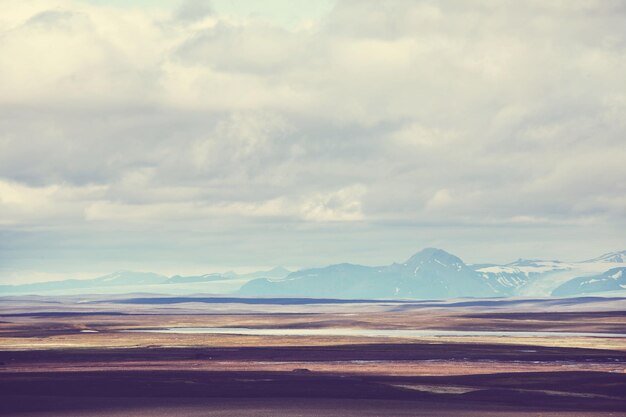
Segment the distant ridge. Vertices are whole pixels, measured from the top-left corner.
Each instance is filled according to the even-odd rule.
[[[626,267],[613,268],[601,274],[590,276],[578,277],[570,280],[562,284],[552,292],[552,296],[575,296],[600,292],[619,291],[626,289]]]
[[[622,263],[626,263],[626,250],[624,251],[619,251],[607,253],[600,256],[596,258],[591,259],[585,262],[592,262],[596,263],[599,262]]]
[[[0,285],[0,295],[45,295],[112,294],[145,293],[176,295],[205,294],[225,295],[230,294],[247,297],[296,297],[338,299],[442,299],[470,297],[480,298],[521,296],[526,297],[564,296],[611,291],[626,291],[623,284],[606,271],[626,266],[626,251],[610,252],[586,261],[566,262],[556,260],[522,259],[503,265],[488,263],[467,265],[457,256],[439,248],[426,248],[415,253],[404,262],[381,266],[368,266],[346,263],[291,272],[282,267],[275,267],[268,270],[239,274],[232,271],[189,276],[175,275],[170,277],[149,272],[120,271],[93,279],[80,280],[76,279],[18,285]]]
[[[609,253],[589,261],[575,262],[564,262],[557,260],[522,259],[505,265],[483,264],[468,266],[458,257],[438,248],[426,248],[414,254],[405,263],[374,267],[346,263],[298,271],[290,274],[285,279],[259,279],[250,281],[241,288],[238,294],[245,296],[334,297],[348,298],[425,299],[444,299],[464,297],[506,297],[524,295],[550,296],[551,291],[568,279],[586,274],[605,271],[624,260],[626,251]]]
[[[260,271],[243,274],[232,272],[222,274],[215,273],[193,276],[187,276],[175,275],[171,277],[150,272],[120,271],[92,279],[73,279],[26,284],[16,285],[0,285],[0,295],[7,294],[46,294],[51,292],[60,293],[64,291],[75,293],[79,291],[86,293],[96,293],[105,291],[109,293],[120,293],[135,292],[147,287],[152,289],[160,288],[167,292],[168,288],[172,289],[176,287],[187,285],[190,291],[197,292],[203,289],[197,285],[231,281],[237,282],[241,280],[245,281],[263,276],[277,278],[285,276],[290,272],[282,267],[276,267],[266,271]]]
[[[321,268],[303,270],[292,273],[282,280],[257,279],[245,284],[238,294],[252,296],[291,296],[363,298],[435,298],[474,297],[491,297],[502,295],[476,272],[463,263],[461,259],[441,249],[427,248],[411,256],[405,263],[376,267],[348,264],[339,264]]]

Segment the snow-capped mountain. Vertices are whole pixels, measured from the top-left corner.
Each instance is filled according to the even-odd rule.
[[[251,296],[297,296],[351,298],[440,298],[508,296],[548,296],[560,285],[575,277],[602,273],[620,264],[615,262],[624,251],[607,254],[589,261],[575,262],[565,262],[557,260],[537,260],[521,259],[505,265],[485,264],[468,266],[459,258],[440,249],[429,248],[417,253],[403,263],[377,267],[349,264],[341,264],[320,268],[308,269],[292,273],[284,279],[260,279],[251,281],[243,286],[239,294]]]
[[[574,278],[563,283],[552,292],[552,296],[576,296],[585,294],[612,291],[617,291],[626,289],[626,267],[613,268],[603,273],[598,275]]]
[[[485,281],[494,288],[498,288],[502,294],[511,296],[515,294],[519,288],[523,287],[530,280],[530,274],[514,267],[500,266],[489,266],[476,269],[475,271],[481,275]]]
[[[505,265],[496,265],[480,266],[474,270],[479,273],[492,285],[498,288],[503,294],[511,296],[517,294],[537,278],[542,275],[552,274],[569,270],[570,266],[562,262],[554,260],[550,261],[521,259]]]
[[[550,296],[556,288],[573,278],[600,274],[612,268],[623,266],[626,259],[626,251],[608,253],[590,260],[575,262],[566,262],[555,260],[535,260],[521,259],[505,265],[477,265],[472,267],[478,272],[482,274],[484,278],[490,282],[494,282],[502,287],[502,291],[508,295],[533,296]]]

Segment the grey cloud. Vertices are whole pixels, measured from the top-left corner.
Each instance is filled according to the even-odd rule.
[[[24,23],[24,27],[33,27],[45,30],[57,30],[74,31],[88,28],[92,24],[87,15],[79,12],[68,10],[56,9],[54,10],[48,10],[38,13],[30,18]]]
[[[214,14],[214,11],[210,0],[184,0],[175,13],[175,19],[185,22],[191,22],[203,19]]]
[[[237,26],[226,23],[219,23],[214,27],[203,30],[195,34],[178,48],[176,55],[184,62],[188,64],[203,64],[220,71],[231,72],[257,73],[271,77],[312,61],[311,56],[315,52],[310,48],[316,46],[311,40],[309,36],[290,32],[285,29],[255,23],[245,26]]]

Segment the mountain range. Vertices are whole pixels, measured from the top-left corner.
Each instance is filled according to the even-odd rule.
[[[249,296],[295,296],[361,298],[445,298],[468,297],[491,297],[500,295],[497,289],[475,271],[470,268],[459,258],[440,249],[429,248],[416,253],[404,263],[378,267],[372,267],[350,264],[341,264],[299,271],[289,274],[286,278],[278,280],[264,278],[253,280],[242,287],[238,294]]]
[[[626,291],[626,251],[608,253],[589,260],[574,262],[520,259],[506,265],[488,264],[465,264],[460,258],[441,249],[427,248],[415,254],[404,262],[381,266],[368,266],[346,263],[291,272],[281,267],[245,274],[230,272],[187,276],[175,275],[170,277],[150,272],[122,271],[92,279],[82,280],[76,279],[20,285],[0,285],[0,295],[38,294],[63,295],[94,293],[106,294],[138,292],[172,294],[233,294],[252,297],[378,298],[435,299],[470,297],[560,296],[575,296],[592,293]]]
[[[342,264],[293,272],[283,279],[275,280],[264,278],[250,281],[240,289],[239,294],[247,296],[294,296],[364,298],[416,298],[420,299],[435,298],[537,296],[558,296],[560,292],[552,293],[559,286],[572,279],[592,273],[604,272],[626,261],[626,251],[609,253],[587,261],[571,262],[520,259],[512,263],[504,265],[487,264],[467,265],[459,258],[440,249],[428,248],[417,253],[403,263],[372,267],[350,264]],[[567,296],[585,294],[601,287],[582,286]],[[612,290],[622,289],[614,286],[609,285],[602,287]]]
[[[269,270],[240,274],[230,271],[223,273],[212,273],[200,275],[187,276],[175,275],[170,277],[150,272],[121,271],[91,279],[73,279],[16,285],[0,285],[0,295],[20,295],[24,294],[47,295],[70,295],[91,293],[108,294],[140,292],[171,294],[212,293],[229,293],[234,291],[250,280],[261,277],[275,279],[287,276],[291,272],[283,267],[276,267]]]

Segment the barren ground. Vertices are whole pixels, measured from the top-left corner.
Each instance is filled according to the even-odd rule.
[[[379,302],[351,304],[227,303],[197,302],[135,303],[122,300],[26,298],[4,298],[0,304],[0,415],[67,416],[145,416],[149,415],[236,416],[353,416],[497,416],[581,416],[626,416],[626,339],[593,337],[427,337],[417,338],[273,336],[143,333],[127,332],[134,329],[188,327],[424,329],[589,332],[626,334],[625,300],[586,300],[557,304],[538,300],[525,302],[403,303]]]

